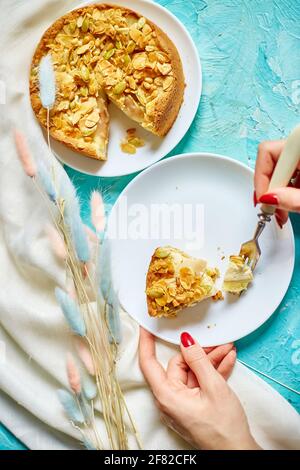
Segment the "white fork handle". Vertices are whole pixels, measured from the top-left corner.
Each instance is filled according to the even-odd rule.
[[[279,158],[275,168],[269,185],[268,192],[275,188],[286,187],[294,173],[300,160],[300,125],[298,125],[290,134],[287,138],[282,152]],[[277,207],[269,205],[263,204],[261,206],[262,211],[270,215],[273,215]]]

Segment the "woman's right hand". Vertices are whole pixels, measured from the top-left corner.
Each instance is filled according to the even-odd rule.
[[[288,219],[288,212],[300,212],[300,177],[297,178],[293,186],[272,189],[269,193],[268,190],[269,184],[278,159],[283,149],[286,140],[279,140],[277,141],[269,141],[263,142],[259,145],[255,171],[254,182],[255,189],[254,198],[254,204],[261,203],[273,205],[277,207],[275,214],[276,219],[281,229]],[[300,170],[300,162],[297,169]]]
[[[162,366],[156,358],[154,337],[141,327],[140,334],[139,356],[141,369],[153,393],[157,405],[161,413],[162,421],[198,449],[215,450],[249,450],[260,449],[251,434],[245,413],[238,398],[228,385],[221,374],[221,364],[222,371],[231,370],[235,360],[235,353],[233,349],[224,359],[216,371],[209,357],[197,342],[187,333],[181,334],[181,353],[171,359],[166,370]]]

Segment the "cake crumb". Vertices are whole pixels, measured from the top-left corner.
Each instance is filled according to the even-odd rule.
[[[128,129],[127,129],[125,138],[121,141],[120,145],[122,152],[129,154],[135,154],[138,147],[143,147],[145,144],[144,140],[137,136],[136,133],[136,128],[130,128]]]
[[[213,301],[224,300],[224,298],[223,294],[221,290],[218,290],[214,296],[212,296]]]

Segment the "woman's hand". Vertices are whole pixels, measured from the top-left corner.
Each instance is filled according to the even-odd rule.
[[[268,141],[264,142],[259,145],[255,171],[254,182],[255,187],[254,200],[255,205],[258,203],[263,203],[277,206],[275,217],[281,229],[288,219],[288,211],[300,212],[300,178],[297,178],[293,186],[294,187],[278,188],[268,192],[269,185],[275,166],[284,146],[285,142],[283,139],[278,141]],[[300,168],[300,163],[298,166],[298,171]]]
[[[153,336],[141,328],[139,352],[141,369],[153,392],[157,405],[161,412],[163,422],[198,449],[255,449],[259,448],[251,435],[245,413],[237,397],[227,384],[224,378],[228,377],[235,363],[236,353],[232,345],[226,345],[210,349],[207,355],[188,333],[182,333],[181,338],[181,353],[171,359],[166,371],[157,360],[155,352],[155,341]]]

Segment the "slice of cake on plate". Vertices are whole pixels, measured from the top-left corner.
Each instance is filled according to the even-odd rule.
[[[209,268],[205,260],[193,258],[182,251],[176,248],[169,246],[157,248],[152,257],[147,274],[146,285],[146,290],[148,310],[149,315],[155,317],[173,317],[182,309],[192,306],[205,299],[214,296],[217,291],[215,285],[215,281],[219,274],[218,270]]]

